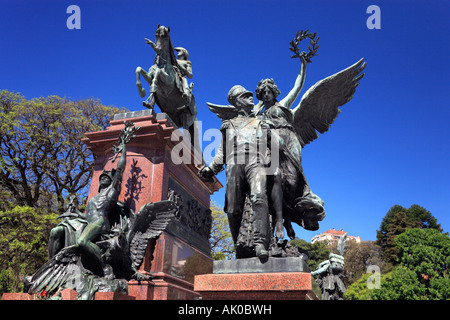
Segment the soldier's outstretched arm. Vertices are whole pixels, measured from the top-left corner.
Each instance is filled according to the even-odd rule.
[[[121,152],[121,155],[116,167],[116,172],[113,179],[113,186],[116,190],[120,191],[120,187],[122,182],[123,173],[126,165],[126,145],[131,139],[135,137],[134,133],[139,129],[139,127],[135,127],[132,122],[125,122],[125,126],[119,136],[119,144],[113,146],[114,151],[115,155],[113,162],[114,162],[116,156]]]
[[[122,147],[121,154],[121,155],[117,164],[116,171],[112,182],[113,186],[113,188],[120,192],[124,170],[126,165],[126,146],[124,142]]]
[[[156,52],[156,46],[154,42],[147,38],[144,38],[145,41],[146,39],[146,43],[151,45],[151,46]]]
[[[225,144],[226,146],[225,137],[225,131],[222,131],[222,137],[221,144],[218,151],[215,156],[211,162],[209,166],[203,166],[198,172],[198,176],[204,181],[212,181],[213,176],[218,174],[219,173],[224,169],[225,159]]]

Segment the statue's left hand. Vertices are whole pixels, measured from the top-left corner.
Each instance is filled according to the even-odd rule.
[[[306,65],[305,66],[309,63],[308,62],[305,57],[306,56],[306,52],[305,54],[301,54],[299,57],[301,61],[302,65]]]

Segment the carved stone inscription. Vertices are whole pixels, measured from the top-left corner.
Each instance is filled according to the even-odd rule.
[[[190,244],[208,255],[210,255],[209,239],[212,223],[211,211],[196,199],[183,187],[173,179],[169,177],[168,199],[175,202],[177,207],[174,220],[169,224],[168,231],[186,241]]]

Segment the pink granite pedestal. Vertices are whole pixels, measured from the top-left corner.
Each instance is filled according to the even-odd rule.
[[[86,138],[82,140],[96,156],[92,181],[88,198],[98,193],[98,179],[103,170],[110,170],[117,165],[112,162],[113,156],[112,147],[124,125],[124,121],[133,122],[139,129],[132,140],[127,145],[127,161],[119,200],[123,202],[136,212],[145,204],[168,199],[169,194],[182,205],[176,213],[176,217],[156,241],[150,239],[144,259],[139,271],[152,276],[152,281],[129,281],[129,293],[138,300],[194,299],[199,296],[193,289],[194,275],[212,272],[212,261],[208,239],[209,232],[205,226],[211,224],[210,195],[222,187],[221,183],[215,178],[212,182],[204,182],[196,175],[203,162],[202,157],[191,148],[190,141],[186,141],[166,114],[154,114],[147,110],[140,111],[116,115],[107,129],[103,131],[86,133]]]
[[[93,300],[136,300],[136,297],[131,295],[116,293],[118,292],[96,292]],[[43,300],[44,298],[36,294],[20,293],[4,293],[1,300]],[[61,300],[76,300],[77,296],[77,292],[73,289],[67,288],[68,289],[61,290],[58,294]]]
[[[302,272],[284,272],[282,273],[241,273],[219,274],[211,274],[199,275],[195,277],[194,290],[200,294],[204,300],[316,300],[318,299],[313,290],[313,286],[312,281],[314,281],[310,273]]]

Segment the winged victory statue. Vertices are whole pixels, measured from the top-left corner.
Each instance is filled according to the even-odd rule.
[[[295,222],[306,230],[318,230],[320,221],[325,217],[324,203],[322,199],[311,191],[304,174],[301,162],[301,151],[305,146],[318,138],[320,134],[326,133],[341,111],[339,107],[343,106],[351,100],[361,79],[364,75],[363,71],[366,65],[363,58],[347,68],[319,81],[305,92],[297,105],[292,108],[304,84],[307,64],[312,62],[312,58],[317,55],[319,38],[316,33],[303,30],[296,33],[295,39],[290,42],[290,49],[294,54],[291,58],[300,58],[301,66],[293,88],[283,99],[278,100],[280,92],[273,79],[264,79],[259,82],[255,91],[259,103],[254,106],[253,114],[269,132],[268,146],[270,159],[278,159],[275,164],[269,162],[271,166],[276,165],[277,169],[272,171],[267,179],[267,191],[269,199],[272,231],[276,239],[283,239],[285,235],[285,230],[290,239],[294,239],[295,235],[291,222]],[[223,123],[237,116],[239,111],[234,105],[222,105],[207,103],[209,109],[219,117]],[[237,250],[241,246],[252,247],[252,234],[251,229],[248,225],[252,218],[246,218],[244,213],[241,228],[247,230],[246,236],[241,238],[240,243],[235,243]],[[217,174],[218,170],[210,165],[200,169],[199,176],[205,179],[210,179],[213,174]],[[300,42],[309,39],[308,53],[299,49]],[[241,209],[245,212],[251,212],[251,208]],[[274,147],[273,140],[277,142]]]

